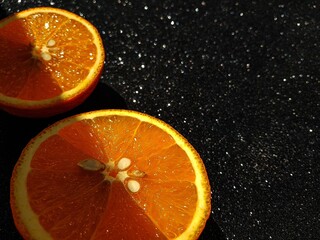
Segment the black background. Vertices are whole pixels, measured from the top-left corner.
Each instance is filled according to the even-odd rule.
[[[56,0],[18,1],[0,0],[1,18],[20,10],[37,6],[49,6],[67,9],[86,18],[97,27],[103,38],[107,56],[104,71],[97,89],[84,104],[70,112],[49,119],[35,120],[19,118],[0,112],[0,191],[0,239],[20,239],[12,221],[9,203],[9,184],[12,169],[21,151],[29,140],[45,127],[59,119],[80,112],[104,108],[126,108],[144,112],[164,120],[185,136],[201,155],[206,166],[212,188],[212,213],[200,239],[319,239],[320,233],[319,206],[319,124],[320,82],[319,75],[320,5],[318,1],[179,1],[135,1],[121,0],[113,1],[85,0],[70,1]]]

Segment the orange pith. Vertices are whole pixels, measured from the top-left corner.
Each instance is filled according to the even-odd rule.
[[[13,15],[0,21],[0,108],[22,115],[51,115],[71,109],[82,102],[90,94],[97,83],[103,67],[104,57],[104,50],[101,38],[96,28],[86,20],[75,14],[61,9],[45,7],[39,7],[26,10]]]
[[[103,110],[82,114],[60,121],[42,132],[29,143],[23,152],[13,172],[11,183],[11,207],[17,228],[26,239],[175,239],[196,239],[201,232],[210,213],[210,188],[204,166],[199,156],[194,149],[179,133],[163,122],[144,114],[126,110]]]

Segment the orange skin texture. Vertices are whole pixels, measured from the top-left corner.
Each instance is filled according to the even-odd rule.
[[[2,105],[0,108],[10,114],[21,117],[34,118],[44,118],[54,116],[58,114],[64,113],[78,106],[86,100],[91,94],[96,87],[98,83],[103,70],[102,68],[100,72],[97,76],[94,81],[92,81],[90,85],[85,91],[81,92],[77,95],[72,98],[65,101],[60,101],[59,103],[48,106],[41,108],[20,108],[9,106]]]

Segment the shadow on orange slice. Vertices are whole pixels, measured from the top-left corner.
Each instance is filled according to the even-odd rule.
[[[203,229],[210,212],[210,186],[204,164],[195,149],[175,130],[166,123],[145,114],[127,110],[100,110],[73,116],[60,121],[47,128],[30,141],[22,153],[15,167],[11,181],[11,207],[15,223],[19,231],[25,239],[136,239],[196,239]]]
[[[102,40],[96,28],[85,19],[73,13],[61,9],[45,7],[38,7],[19,12],[0,21],[0,108],[15,115],[30,117],[45,117],[68,111],[83,102],[90,94],[96,86],[103,68],[105,55]]]

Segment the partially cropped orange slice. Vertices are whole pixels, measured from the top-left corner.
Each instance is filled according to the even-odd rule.
[[[0,21],[0,108],[16,115],[31,117],[46,117],[70,110],[84,101],[94,89],[98,81],[103,67],[105,55],[102,41],[98,31],[93,25],[83,18],[73,13],[61,9],[45,7],[38,7],[19,12]]]
[[[199,155],[183,136],[167,124],[151,116],[128,110],[101,110],[78,115],[62,120],[47,128],[30,141],[22,153],[15,167],[11,181],[11,207],[16,226],[25,239],[89,239],[93,240],[104,239],[136,239],[196,239],[203,229],[210,212],[210,186],[204,165]]]

